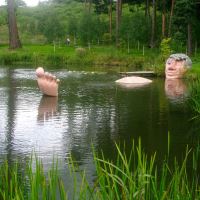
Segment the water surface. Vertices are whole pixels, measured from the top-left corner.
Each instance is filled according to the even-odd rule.
[[[171,148],[171,155],[181,157],[185,149],[186,145],[194,146],[198,140],[198,135],[199,129],[191,123],[186,102],[187,94],[184,83],[165,83],[165,79],[153,79],[152,83],[143,87],[129,87],[116,85],[114,81],[121,77],[116,73],[98,72],[70,71],[66,69],[56,70],[50,71],[61,79],[59,94],[59,98],[43,96],[38,89],[34,69],[16,68],[10,68],[0,67],[0,157],[1,161],[5,158],[12,161],[19,158],[22,162],[29,158],[33,151],[42,159],[46,170],[51,164],[54,156],[58,157],[63,163],[58,166],[62,172],[66,167],[66,161],[71,153],[79,165],[81,169],[86,168],[89,178],[93,179],[95,172],[91,147],[91,142],[96,151],[103,151],[106,158],[114,159],[115,155],[115,143],[126,142],[127,152],[131,147],[132,141],[141,138],[143,146],[145,151],[150,154],[157,150],[158,159],[163,160],[163,155],[167,152],[168,134],[170,132]]]

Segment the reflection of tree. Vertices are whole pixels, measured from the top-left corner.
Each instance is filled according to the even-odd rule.
[[[7,97],[8,95],[7,108],[7,120],[5,138],[6,136],[6,146],[5,144],[6,157],[5,159],[7,160],[9,169],[12,168],[13,164],[13,162],[14,164],[18,158],[20,158],[20,162],[17,161],[18,163],[18,173],[22,173],[23,172],[25,168],[26,162],[22,162],[22,156],[19,151],[15,152],[14,146],[15,132],[15,128],[16,112],[17,108],[16,110],[17,105],[16,102],[17,96],[17,92],[16,88],[17,81],[14,77],[14,70],[10,69],[8,69],[7,72],[7,84],[8,90]],[[10,174],[8,175],[10,179]],[[10,169],[9,172],[10,173]]]
[[[147,152],[151,154],[152,152],[156,151],[160,153],[167,147],[166,139],[167,135],[166,136],[167,130],[167,122],[165,125],[166,116],[160,114],[166,112],[166,101],[164,97],[163,88],[163,80],[154,80],[152,84],[145,87],[139,88],[134,88],[131,90],[119,90],[118,94],[120,102],[118,113],[122,116],[119,123],[120,129],[119,135],[120,141],[124,140],[127,144],[126,145],[130,150],[131,148],[133,138],[137,143],[138,138],[141,138],[144,147]],[[160,121],[164,122],[159,125]]]
[[[12,154],[12,146],[14,137],[13,132],[14,134],[15,119],[16,101],[16,89],[15,85],[16,85],[15,81],[13,77],[14,75],[13,70],[8,69],[8,76],[7,74],[8,80],[8,86],[9,90],[8,91],[8,95],[7,116],[7,129],[6,137],[7,145],[6,149],[7,153],[7,158],[9,161]]]
[[[13,153],[13,145],[14,135],[15,121],[15,117],[16,99],[16,91],[15,84],[13,76],[13,70],[8,69],[7,73],[7,77],[8,87],[9,88],[8,93],[7,112],[7,116],[6,135],[6,145],[5,149],[6,153],[6,158],[5,158],[8,164],[9,170],[12,166],[13,158],[14,158]],[[8,172],[8,181],[12,179],[11,178],[10,169]],[[2,198],[1,196],[0,194],[0,198]]]
[[[61,86],[61,92],[64,85],[64,90],[67,91],[67,97],[61,100],[65,102],[66,106],[61,110],[63,118],[65,118],[67,126],[64,127],[67,134],[64,134],[64,139],[62,140],[67,142],[71,138],[71,152],[74,159],[78,160],[80,165],[89,154],[91,157],[91,144],[92,142],[96,149],[100,148],[107,149],[111,149],[113,145],[110,144],[112,143],[110,131],[113,135],[116,133],[114,120],[116,115],[115,108],[113,104],[115,96],[115,90],[110,90],[110,84],[115,82],[106,83],[107,80],[103,81],[102,80],[98,81],[99,77],[95,78],[95,75],[91,76],[92,80],[87,80],[85,76],[82,78],[74,78],[73,80],[67,79],[66,83],[63,82]]]

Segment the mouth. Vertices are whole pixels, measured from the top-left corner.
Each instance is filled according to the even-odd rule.
[[[176,74],[176,70],[172,69],[174,70],[171,69],[169,69],[165,71],[166,74],[171,75],[175,75]]]
[[[165,73],[166,77],[169,78],[178,78],[179,76],[176,70],[166,70]]]

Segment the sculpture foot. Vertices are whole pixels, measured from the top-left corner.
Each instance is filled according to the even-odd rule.
[[[46,72],[43,71],[45,70],[41,67],[39,67],[36,69],[36,73],[38,86],[40,90],[44,95],[53,96],[58,96],[58,93],[59,79],[58,79],[50,73]]]

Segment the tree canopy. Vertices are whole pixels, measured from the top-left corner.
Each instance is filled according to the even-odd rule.
[[[67,36],[83,44],[91,43],[99,41],[103,44],[107,43],[106,35],[110,35],[110,42],[114,44],[118,36],[120,46],[129,44],[134,46],[138,41],[144,45],[152,48],[159,47],[162,40],[164,38],[170,37],[172,45],[175,50],[181,47],[185,48],[187,46],[189,51],[194,51],[194,47],[200,43],[200,35],[198,34],[200,25],[200,0],[164,0],[160,1],[156,0],[126,0],[122,1],[102,0],[50,0],[45,3],[41,3],[36,7],[27,7],[23,0],[15,0],[15,4],[17,16],[17,21],[22,42],[30,42],[29,38],[35,38],[34,42],[41,41],[49,43],[59,40],[64,42]],[[0,26],[5,27],[7,20],[5,5],[0,8],[1,15],[0,18]],[[119,29],[117,35],[116,34],[116,29]],[[0,32],[0,34],[7,34],[4,32]]]

